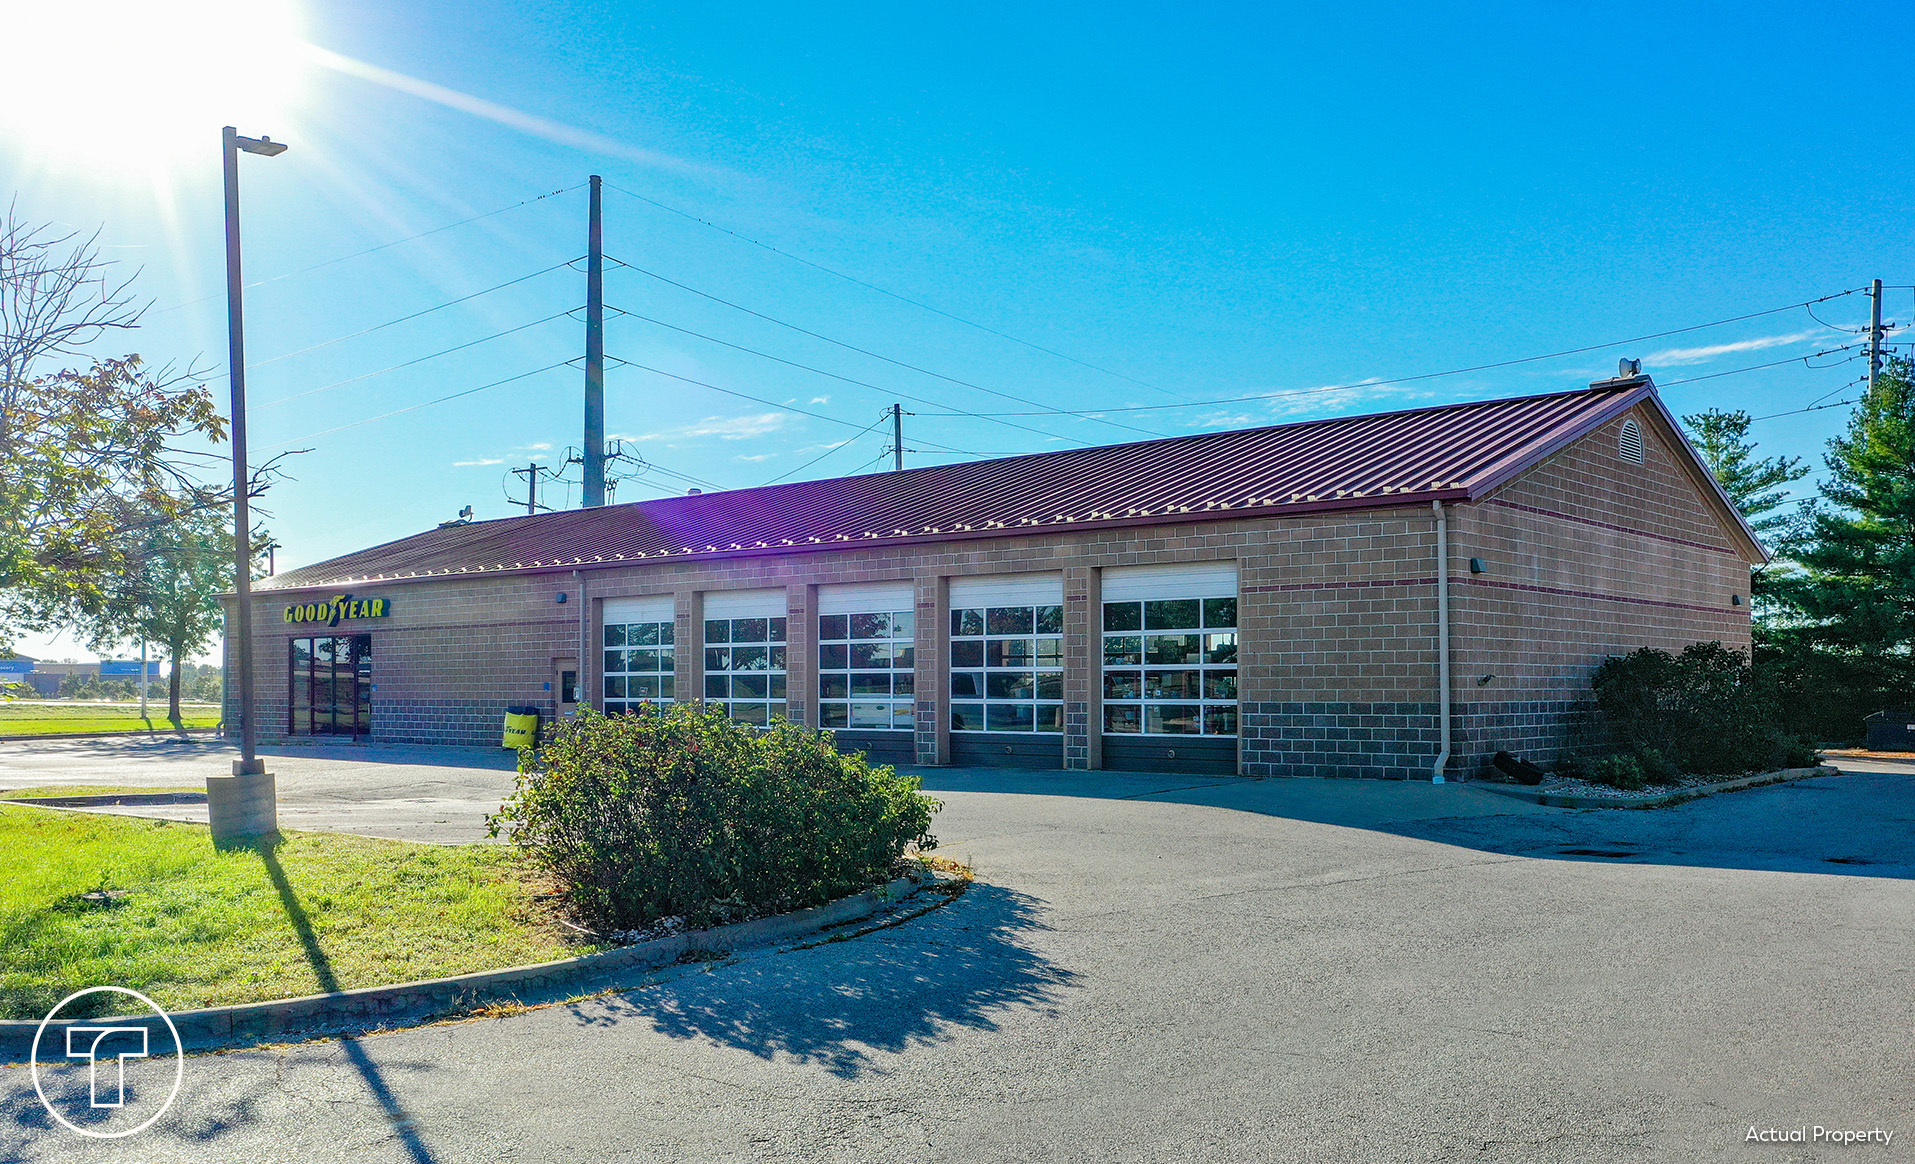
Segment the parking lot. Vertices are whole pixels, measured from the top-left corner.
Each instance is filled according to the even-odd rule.
[[[137,1143],[141,1160],[933,1160],[1628,1161],[1904,1159],[1911,1088],[1908,951],[1915,936],[1915,777],[1891,770],[1764,788],[1651,812],[1551,810],[1464,786],[969,771],[927,772],[927,785],[947,802],[935,831],[978,870],[978,885],[956,903],[904,925],[848,941],[731,963],[623,994],[481,1021],[337,1042],[192,1058],[178,1108]],[[511,778],[497,767],[455,770],[396,752],[378,760],[275,756],[291,808],[358,790],[380,802],[483,803]],[[28,1160],[121,1159],[119,1145],[82,1145],[49,1132],[22,1070],[0,1070],[0,1156]],[[78,763],[117,783],[181,783],[195,756],[6,757],[4,772],[72,782]],[[1889,1148],[1745,1143],[1748,1128],[1811,1125],[1896,1129]]]

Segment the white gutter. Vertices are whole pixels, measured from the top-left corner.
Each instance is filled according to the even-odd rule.
[[[1432,784],[1445,784],[1445,771],[1452,752],[1451,697],[1451,667],[1449,621],[1449,573],[1447,549],[1447,520],[1442,500],[1432,500],[1435,521],[1437,574],[1437,648],[1439,683],[1440,752],[1433,763],[1431,780]]]

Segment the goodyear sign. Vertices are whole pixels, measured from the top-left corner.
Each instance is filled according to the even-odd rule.
[[[356,598],[349,594],[343,594],[326,601],[290,605],[285,608],[283,618],[287,624],[321,622],[332,628],[338,626],[341,621],[389,617],[391,606],[389,600],[383,597],[367,598]]]

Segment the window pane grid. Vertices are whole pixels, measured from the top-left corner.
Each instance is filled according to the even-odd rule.
[[[1238,730],[1237,601],[1232,597],[1105,603],[1103,611],[1104,732],[1112,734],[1236,736]]]
[[[953,609],[951,627],[951,731],[967,731],[1061,733],[1063,729],[1063,695],[1062,606],[1036,606]]]
[[[602,710],[612,715],[634,712],[647,705],[671,703],[675,696],[675,631],[673,622],[606,623],[604,631]]]
[[[704,620],[704,676],[702,696],[705,702],[723,704],[732,720],[763,727],[787,713],[787,619],[783,617],[756,618],[710,619]]]
[[[818,626],[818,667],[819,727],[834,729],[910,731],[913,727],[915,618],[912,611],[820,615]]]

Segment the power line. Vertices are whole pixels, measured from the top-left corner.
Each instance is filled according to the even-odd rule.
[[[966,388],[1027,405],[1036,403],[1026,399],[937,372],[854,345],[771,316],[621,260],[613,260],[621,266],[703,298],[760,319],[859,354]],[[1072,415],[1155,437],[1167,435],[1097,416],[1089,412],[1066,410],[1048,410],[1051,414]]]
[[[345,335],[248,365],[249,370],[304,354],[356,338],[427,315],[518,284],[571,265],[576,260],[568,260],[435,306]]]
[[[575,361],[565,360],[537,369],[473,388],[464,390],[421,403],[371,417],[364,418],[272,445],[266,448],[282,448],[308,440],[444,403],[543,373],[571,365]]]
[[[248,290],[308,273],[485,219],[583,188],[584,182],[574,186],[548,192],[495,210],[447,224],[356,252],[325,261],[303,268],[244,285],[243,289]],[[217,293],[155,311],[155,315],[167,313],[222,297],[222,293]]]
[[[940,407],[952,407],[942,402],[887,388],[788,359],[620,308],[613,308],[622,315],[726,347],[862,388]],[[1041,436],[1050,437],[1061,435],[990,415],[966,412],[921,415],[941,415],[972,416]],[[1125,425],[1119,426],[1151,436],[1163,435]]]
[[[861,437],[871,432],[890,419],[888,412],[872,424],[853,436],[835,444],[818,457],[767,481],[763,485],[775,484],[804,471],[848,447]]]
[[[1726,319],[1620,340],[1543,354],[1442,371],[1290,391],[1258,394],[1191,402],[1187,404],[1119,406],[1094,410],[1100,413],[1158,411],[1181,408],[1217,406],[1396,385],[1432,379],[1499,369],[1644,342],[1803,308],[1808,303],[1798,303]],[[941,415],[1013,416],[1058,414],[1052,411],[991,414],[945,414]],[[1859,288],[1836,293],[1807,302],[1819,303],[1859,292]],[[1812,357],[1794,358],[1756,367],[1770,367]]]
[[[652,198],[606,183],[613,189],[630,197],[757,247],[869,290],[964,325],[1096,372],[1172,396],[1185,396],[1180,393],[1032,342],[895,292],[822,264],[749,237]]]
[[[1802,356],[1676,380],[1668,381],[1663,387],[1691,383],[1777,367],[1810,360],[1822,356],[1844,351],[1849,351],[1862,345],[1850,344]],[[1852,356],[1835,364],[1820,366],[1824,368],[1834,367],[1860,357]]]
[[[281,404],[376,377],[390,372],[419,364],[568,316],[576,309],[569,309],[550,316],[495,333],[446,349],[374,371],[261,403],[258,407]]]

